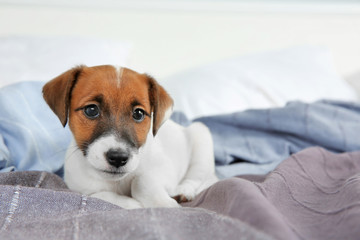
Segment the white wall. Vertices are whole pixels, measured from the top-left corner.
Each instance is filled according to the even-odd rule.
[[[360,11],[358,5],[338,5],[326,8],[322,6],[305,4],[299,5],[241,5],[229,2],[225,5],[197,5],[193,8],[181,4],[175,8],[170,4],[167,8],[160,4],[153,7],[127,4],[123,5],[116,4],[112,1],[104,1],[111,4],[101,7],[97,1],[89,1],[96,4],[82,6],[78,0],[72,6],[71,1],[65,1],[66,4],[58,4],[58,1],[53,4],[43,4],[47,1],[32,1],[38,4],[25,4],[26,1],[14,1],[19,4],[9,4],[9,1],[0,1],[0,36],[25,34],[34,35],[71,35],[92,36],[120,40],[127,40],[133,44],[134,51],[131,63],[134,68],[149,72],[159,78],[164,77],[180,70],[228,57],[297,45],[308,44],[316,44],[328,46],[334,54],[336,64],[341,74],[348,75],[360,69]]]

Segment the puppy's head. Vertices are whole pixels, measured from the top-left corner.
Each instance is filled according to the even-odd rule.
[[[69,122],[69,126],[72,132],[78,147],[92,167],[103,177],[112,178],[119,178],[133,171],[137,168],[140,159],[139,155],[149,136],[155,136],[162,123],[170,116],[173,101],[163,88],[150,76],[138,73],[126,68],[118,68],[108,65],[91,67],[82,66],[76,67],[64,73],[47,83],[43,89],[43,97],[64,126]]]

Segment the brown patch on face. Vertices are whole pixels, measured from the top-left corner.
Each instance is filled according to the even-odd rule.
[[[139,74],[131,70],[124,68],[121,78],[119,83],[119,74],[113,66],[97,66],[99,67],[84,68],[79,77],[76,86],[73,88],[69,118],[70,118],[69,124],[79,147],[85,152],[88,146],[98,137],[105,134],[110,133],[114,134],[120,138],[125,140],[131,146],[138,148],[144,144],[150,127],[150,115],[151,107],[148,93],[147,76]],[[94,119],[89,119],[84,113],[84,108],[90,105],[96,105],[100,110],[100,116]],[[148,114],[142,122],[135,122],[132,116],[133,111],[137,108],[141,108]]]

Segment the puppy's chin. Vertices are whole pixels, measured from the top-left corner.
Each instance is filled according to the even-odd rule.
[[[106,170],[94,169],[99,178],[104,179],[102,180],[114,181],[118,181],[124,178],[131,173],[126,172],[122,172],[117,170]]]

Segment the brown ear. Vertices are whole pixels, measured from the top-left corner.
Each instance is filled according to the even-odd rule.
[[[75,84],[80,73],[84,66],[79,66],[65,72],[52,80],[45,84],[43,88],[43,96],[45,100],[49,106],[58,117],[65,128],[68,119],[68,115],[70,104],[71,92]]]
[[[159,85],[156,80],[149,76],[148,75],[149,83],[149,95],[151,107],[151,111],[153,112],[153,135],[155,136],[158,130],[163,123],[170,117],[172,110],[173,105],[173,101],[172,99],[162,86]]]

